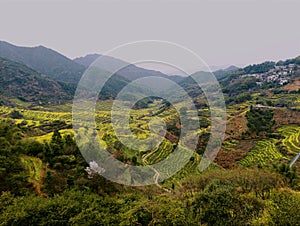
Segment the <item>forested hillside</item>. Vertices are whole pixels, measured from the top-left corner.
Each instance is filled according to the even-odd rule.
[[[22,102],[26,105],[30,106],[32,104],[36,105],[49,104],[47,103],[57,104],[72,100],[72,91],[66,85],[52,80],[33,70],[29,68],[24,65],[19,64],[6,59],[0,58],[0,95],[2,100],[2,104],[9,104],[15,102]]]

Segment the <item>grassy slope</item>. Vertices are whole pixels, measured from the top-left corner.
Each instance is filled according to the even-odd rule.
[[[26,170],[27,170],[28,176],[28,182],[32,183],[36,193],[39,195],[43,195],[42,191],[43,181],[43,180],[45,176],[45,166],[42,161],[41,159],[34,157],[24,155],[22,156],[21,157],[21,161],[24,165]]]

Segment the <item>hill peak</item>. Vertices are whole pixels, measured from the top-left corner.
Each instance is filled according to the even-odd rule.
[[[0,57],[2,57],[18,63],[23,64],[33,69],[38,72],[46,75],[54,80],[72,83],[77,83],[85,69],[82,65],[80,65],[68,58],[52,49],[45,47],[41,45],[34,47],[23,47],[14,45],[9,43],[5,41],[0,41]]]

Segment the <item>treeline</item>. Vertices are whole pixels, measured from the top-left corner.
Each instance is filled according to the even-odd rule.
[[[297,57],[292,59],[289,59],[284,61],[280,61],[275,64],[278,66],[285,66],[291,64],[293,64],[300,65],[300,56]]]
[[[250,74],[263,73],[267,72],[272,69],[275,68],[276,63],[274,62],[268,61],[266,62],[265,62],[261,64],[256,64],[250,65],[242,69],[241,69],[243,74]]]
[[[253,90],[254,91],[259,88],[258,87],[256,83],[257,79],[252,77],[242,78],[237,78],[239,77],[234,78],[234,76],[231,76],[221,81],[222,89],[223,93],[227,95],[228,95],[227,102],[227,104],[233,103],[240,103],[240,101],[244,101],[249,99],[249,96]],[[246,98],[242,97],[245,96]]]
[[[254,169],[236,169],[231,171],[217,170],[207,172],[199,176],[186,179],[180,188],[174,190],[172,194],[166,195],[157,195],[150,189],[144,188],[144,190],[135,189],[112,196],[100,196],[87,190],[81,191],[74,189],[68,189],[47,199],[37,196],[31,195],[23,197],[16,197],[8,192],[1,193],[0,202],[0,219],[1,225],[298,225],[300,218],[300,194],[288,188],[288,184],[284,176],[268,170]]]

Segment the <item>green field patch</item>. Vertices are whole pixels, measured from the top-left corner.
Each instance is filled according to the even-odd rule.
[[[43,169],[42,160],[38,158],[34,157],[26,156],[21,156],[21,161],[24,165],[26,169],[28,172],[29,178],[29,182],[36,181],[40,181],[41,177],[41,172]]]
[[[40,126],[40,121],[30,120],[18,119],[14,119],[15,123],[18,124],[22,124],[28,127],[35,127]]]
[[[169,161],[161,164],[163,164],[160,169],[160,173],[166,177],[171,177],[165,181],[162,182],[163,186],[168,188],[171,189],[172,185],[172,184],[179,185],[180,185],[180,181],[184,178],[188,176],[195,175],[199,174],[199,165],[201,158],[197,153],[192,153],[192,150],[187,149],[189,148],[184,147],[179,144],[178,148],[181,149],[178,151],[180,152],[175,154],[175,156],[169,156],[167,157]],[[187,162],[182,162],[187,159],[185,157],[190,156]],[[177,170],[178,170],[173,176],[172,174]]]
[[[45,134],[45,135],[33,137],[30,139],[35,139],[37,141],[42,143],[50,141],[53,135],[53,132],[52,132]],[[72,134],[70,135],[74,134],[74,131],[72,129],[65,129],[63,130],[59,130],[60,134],[64,137],[65,135]]]
[[[32,104],[30,102],[20,101],[22,100],[15,98],[10,99],[10,101],[14,103],[19,107],[24,108],[30,107],[29,106]]]

